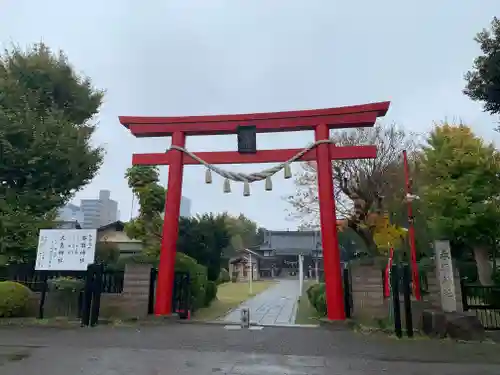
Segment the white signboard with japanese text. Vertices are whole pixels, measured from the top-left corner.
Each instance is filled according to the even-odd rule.
[[[95,229],[45,229],[40,231],[35,269],[43,271],[83,271],[87,270],[88,265],[94,263],[97,232]]]
[[[457,298],[455,288],[454,272],[449,241],[445,240],[439,240],[434,242],[435,253],[436,259],[437,273],[440,285],[442,310],[446,312],[453,312],[457,311]]]

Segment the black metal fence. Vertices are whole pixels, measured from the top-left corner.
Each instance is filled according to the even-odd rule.
[[[486,330],[500,330],[500,287],[496,286],[485,286],[478,284],[467,284],[465,280],[461,280],[461,288],[462,300],[464,311],[471,311],[476,315]]]
[[[40,293],[39,318],[44,318],[45,303],[49,287],[50,280],[62,277],[69,277],[85,281],[85,288],[79,293],[77,310],[78,318],[82,320],[82,325],[96,325],[98,321],[101,293],[122,293],[124,282],[124,270],[106,269],[104,265],[90,265],[86,271],[35,271],[33,264],[17,264],[0,267],[0,281],[13,281],[21,283],[35,292]],[[181,319],[190,318],[191,310],[190,275],[185,272],[176,272],[174,278],[172,308],[173,312],[178,314]],[[157,275],[157,271],[154,267],[151,271],[148,307],[148,313],[153,314],[154,310]]]
[[[421,295],[425,295],[428,294],[428,277],[426,272],[421,272],[420,270],[419,274],[420,288]],[[385,296],[387,292],[386,287],[387,289],[386,274],[385,270],[381,270],[382,280],[383,290],[384,296]],[[404,283],[402,271],[398,273],[399,277],[399,290],[403,290],[404,286]],[[410,277],[410,290],[412,297],[414,294],[413,282],[411,278]]]
[[[174,277],[174,281],[172,297],[172,312],[177,313],[181,319],[189,319],[191,314],[190,275],[186,272],[175,272]],[[151,269],[148,306],[148,314],[153,314],[155,306],[156,290],[157,278],[158,272],[156,268]]]
[[[50,281],[58,278],[65,277],[82,280],[85,288],[76,294],[77,302],[77,318],[81,320],[82,326],[93,326],[97,325],[99,317],[100,303],[102,293],[120,293],[123,291],[124,277],[124,271],[120,270],[105,269],[105,266],[101,264],[95,265],[90,265],[86,271],[36,271],[33,264],[14,264],[0,267],[0,281],[14,281],[23,284],[35,292],[40,293],[38,318],[42,320],[45,316],[45,307]]]
[[[33,264],[14,264],[0,267],[0,281],[13,281],[18,282],[26,286],[35,292],[41,292],[44,287],[44,279],[49,280],[62,277],[69,277],[84,280],[86,279],[88,272],[86,271],[35,271]],[[124,270],[104,269],[101,278],[102,285],[101,288],[103,293],[121,293],[123,290],[124,276]]]

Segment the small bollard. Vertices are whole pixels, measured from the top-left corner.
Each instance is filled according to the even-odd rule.
[[[242,308],[241,311],[241,315],[240,320],[241,324],[241,328],[249,328],[250,324],[250,312],[249,308]]]

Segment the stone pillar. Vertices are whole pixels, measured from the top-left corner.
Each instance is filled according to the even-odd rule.
[[[463,308],[461,295],[460,280],[459,273],[452,260],[451,253],[450,244],[448,240],[439,240],[434,242],[435,257],[436,265],[436,276],[439,287],[440,303],[440,308],[445,312],[462,312]]]
[[[100,315],[105,318],[119,318],[123,319],[140,318],[146,317],[148,312],[148,304],[150,280],[151,270],[152,266],[143,264],[127,264],[125,268],[124,277],[124,283],[123,292],[119,294],[102,294],[101,301],[101,310]]]

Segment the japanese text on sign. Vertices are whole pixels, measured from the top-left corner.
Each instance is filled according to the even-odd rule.
[[[67,229],[52,229],[48,230],[40,230],[35,270],[51,270],[55,271],[70,270],[86,270],[89,264],[94,263],[96,241],[97,233],[95,229],[89,230]]]

